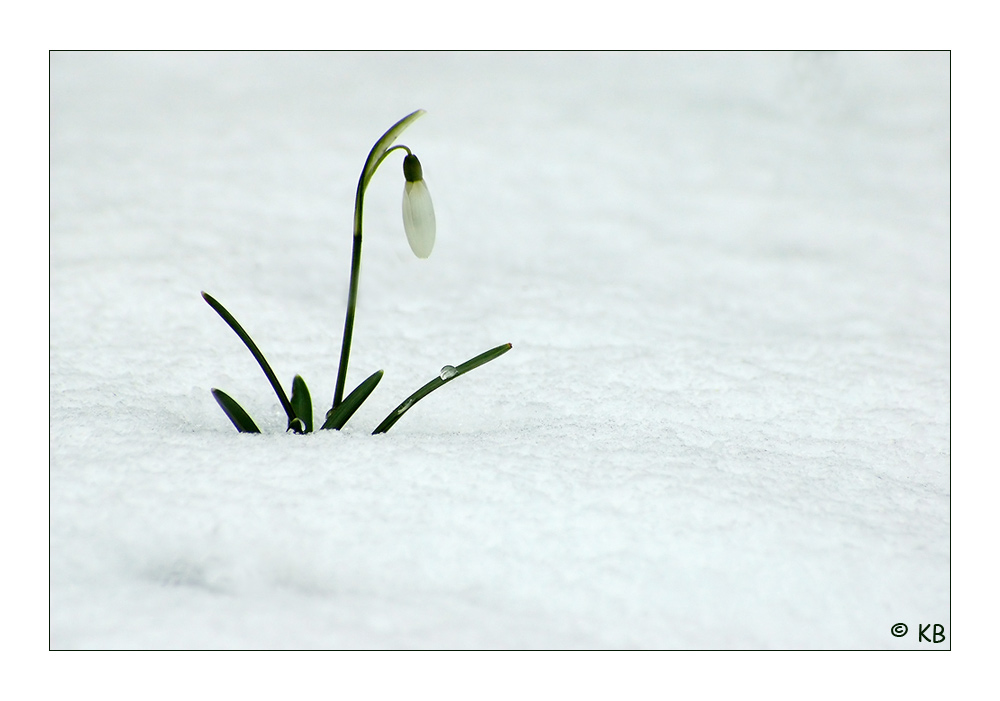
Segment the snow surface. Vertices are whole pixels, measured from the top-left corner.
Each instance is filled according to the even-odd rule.
[[[949,59],[947,53],[138,54],[54,53],[51,60],[50,644],[54,648],[920,648],[916,624],[943,624],[950,640],[949,207]],[[437,245],[427,262],[411,255],[403,234],[401,157],[382,164],[366,197],[364,258],[349,387],[382,367],[384,381],[343,431],[294,436],[263,374],[234,334],[199,297],[205,289],[229,308],[259,344],[288,390],[295,372],[306,377],[320,418],[333,397],[347,289],[354,190],[367,151],[387,127],[417,107],[429,111],[400,138],[419,156],[438,213]],[[391,409],[440,370],[509,340],[513,351],[428,396],[382,437],[368,434]],[[240,401],[266,433],[237,435],[209,393],[218,386]],[[889,634],[897,621],[912,628],[904,639]]]

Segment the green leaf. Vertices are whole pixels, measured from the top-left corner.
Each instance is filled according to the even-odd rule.
[[[301,421],[303,430],[297,432],[305,433],[309,433],[313,431],[313,413],[310,393],[304,380],[300,375],[295,375],[292,385],[292,393],[290,402],[297,418]]]
[[[260,366],[275,392],[288,418],[288,428],[294,428],[296,415],[288,399],[275,374],[259,349],[243,328],[229,312],[216,300],[205,292],[201,292],[203,298],[223,319],[233,330],[250,351],[253,356]]]
[[[254,422],[238,403],[227,394],[217,388],[212,388],[211,391],[217,402],[239,432],[254,433],[260,433],[259,429]]]
[[[441,374],[416,391],[387,416],[377,428],[373,431],[373,435],[386,432],[417,402],[435,390],[459,376],[486,363],[499,357],[511,349],[512,345],[507,343],[485,352],[457,366],[446,366],[442,369]]]
[[[376,387],[383,375],[383,370],[378,370],[357,386],[339,405],[333,406],[327,413],[322,429],[331,429],[340,430],[368,397]]]

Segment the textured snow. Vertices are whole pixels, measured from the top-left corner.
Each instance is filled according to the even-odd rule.
[[[559,54],[55,54],[51,59],[50,646],[57,648],[920,648],[916,625],[942,623],[950,640],[949,197],[949,59],[947,53]],[[285,415],[249,353],[198,294],[207,290],[241,320],[289,390],[295,373],[307,379],[319,421],[332,400],[346,302],[355,186],[369,148],[392,123],[418,107],[429,111],[399,139],[418,155],[437,210],[437,242],[426,262],[411,255],[400,218],[401,158],[389,157],[372,181],[365,204],[365,247],[348,387],[384,368],[380,386],[342,432],[285,435]],[[398,403],[440,371],[506,341],[513,350],[423,399],[384,436],[368,434]],[[263,436],[238,435],[211,397],[212,386],[232,394],[261,426]],[[904,639],[889,633],[898,621],[912,628]]]

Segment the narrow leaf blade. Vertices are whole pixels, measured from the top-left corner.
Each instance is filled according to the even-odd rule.
[[[272,369],[255,343],[227,309],[210,295],[203,291],[202,296],[205,300],[233,330],[251,353],[259,365],[272,386],[288,418],[290,429],[296,417],[289,400]]]
[[[446,380],[448,381],[497,358],[509,351],[512,347],[512,344],[506,343],[489,350],[455,367],[456,373]]]
[[[244,433],[260,433],[260,430],[251,418],[233,398],[221,390],[212,387],[211,391],[217,402],[239,432]]]
[[[290,401],[294,412],[296,416],[302,423],[304,433],[309,433],[313,431],[313,413],[310,393],[304,380],[300,375],[295,375],[292,385],[292,393]]]
[[[459,376],[501,356],[513,347],[510,343],[506,343],[489,350],[455,367],[446,366],[449,372],[444,372],[424,385],[393,410],[373,432],[373,435],[386,432],[417,402],[435,390]]]
[[[322,429],[329,429],[340,430],[368,397],[376,387],[383,375],[383,370],[375,372],[353,390],[340,404],[333,407],[328,411]]]

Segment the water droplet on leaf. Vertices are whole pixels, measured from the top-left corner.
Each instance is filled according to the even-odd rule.
[[[440,372],[440,376],[442,380],[448,380],[456,376],[458,373],[457,369],[453,366],[447,365],[442,368]]]

